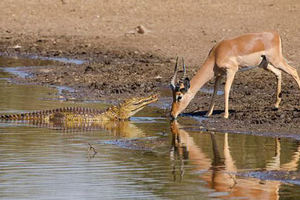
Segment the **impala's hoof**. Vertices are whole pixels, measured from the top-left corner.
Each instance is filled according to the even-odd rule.
[[[205,114],[203,117],[206,118],[208,118],[212,115]]]

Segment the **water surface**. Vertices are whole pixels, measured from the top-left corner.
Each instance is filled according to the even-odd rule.
[[[136,198],[147,199],[261,199],[298,199],[300,194],[299,169],[300,148],[299,141],[286,139],[225,133],[201,132],[192,118],[182,117],[178,123],[170,123],[167,119],[157,116],[155,108],[151,107],[145,109],[136,116],[130,122],[94,125],[88,124],[69,124],[65,126],[23,122],[0,122],[0,199],[132,199]],[[54,65],[51,60],[37,60],[12,58],[8,59],[0,58],[0,113],[16,113],[70,106],[84,106],[94,108],[105,108],[110,105],[97,103],[57,101],[58,89],[31,85],[11,85],[8,81],[12,74],[2,69],[8,67],[22,67],[46,65]],[[136,137],[145,142],[151,147],[144,151],[137,148],[127,148],[102,141],[115,141],[121,139],[134,147]],[[165,142],[156,149],[156,144],[151,144],[151,138],[160,137]],[[90,149],[91,144],[97,153]],[[284,174],[281,176],[274,176],[274,174]]]

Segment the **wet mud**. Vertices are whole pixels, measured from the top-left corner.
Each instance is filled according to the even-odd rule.
[[[167,58],[158,56],[154,54],[140,54],[136,52],[112,51],[107,51],[104,53],[95,52],[85,56],[81,55],[80,59],[85,62],[79,64],[68,62],[55,62],[55,64],[41,67],[27,67],[15,69],[17,74],[26,73],[27,75],[11,77],[12,83],[25,84],[35,84],[51,86],[62,86],[72,89],[61,89],[62,99],[75,101],[92,100],[101,100],[111,102],[116,102],[132,96],[144,96],[153,93],[159,93],[164,102],[160,102],[161,105],[167,103],[166,110],[160,115],[168,118],[170,105],[172,101],[171,93],[169,89],[169,83],[173,70],[175,58]],[[221,91],[217,97],[214,114],[206,120],[199,122],[199,126],[204,126],[207,130],[253,134],[258,133],[272,136],[272,132],[284,136],[291,134],[298,134],[300,122],[300,107],[299,102],[300,96],[300,92],[294,80],[286,74],[283,75],[282,96],[281,108],[274,109],[275,96],[276,90],[276,79],[274,75],[259,68],[237,73],[232,88],[230,98],[230,115],[229,119],[223,119],[224,103],[224,97]],[[211,80],[196,96],[185,111],[184,116],[204,116],[210,103],[211,96],[214,80]],[[5,51],[4,56],[13,56],[30,57],[29,53],[20,54],[13,51],[9,52]],[[188,72],[188,76],[192,77],[197,69],[191,68]],[[63,54],[58,56],[58,58],[66,57],[71,58],[78,59],[78,57]],[[81,53],[78,48],[76,55]]]
[[[16,83],[25,83],[55,86],[66,86],[73,89],[72,91],[64,90],[63,95],[67,98],[79,100],[118,100],[130,97],[131,95],[140,96],[147,95],[151,93],[157,93],[160,87],[168,85],[168,80],[165,78],[171,75],[169,68],[170,69],[173,65],[171,59],[160,58],[152,54],[136,55],[132,52],[115,52],[101,55],[100,57],[92,61],[86,61],[81,64],[72,63],[68,62],[64,63],[58,62],[54,65],[39,67],[35,67],[19,68],[14,70],[15,74],[28,74],[20,77],[14,77],[12,81]]]

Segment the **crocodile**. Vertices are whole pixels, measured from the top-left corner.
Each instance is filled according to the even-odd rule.
[[[5,120],[24,120],[47,121],[53,121],[76,122],[92,122],[115,121],[121,121],[128,120],[132,116],[141,110],[146,106],[151,103],[157,101],[158,97],[157,95],[153,95],[146,97],[136,97],[125,100],[124,102],[117,105],[112,106],[104,110],[81,107],[67,107],[49,110],[38,111],[26,113],[18,114],[12,114],[0,115],[0,119]]]

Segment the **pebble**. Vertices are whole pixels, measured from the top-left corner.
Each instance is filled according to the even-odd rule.
[[[149,32],[150,31],[146,29],[143,25],[140,25],[136,27],[136,29],[137,33],[141,34],[145,34]]]
[[[18,49],[23,48],[19,45],[16,45],[11,48]]]

